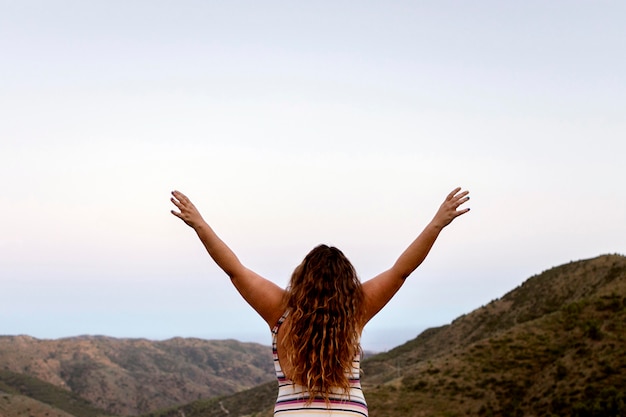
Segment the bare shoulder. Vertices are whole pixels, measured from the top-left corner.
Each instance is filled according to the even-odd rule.
[[[271,329],[276,324],[282,314],[282,308],[285,290],[273,282],[263,277],[250,269],[244,268],[242,272],[232,277],[232,282],[236,288],[245,300],[266,322]]]
[[[390,269],[369,280],[365,281],[362,285],[364,295],[365,311],[365,324],[378,313],[389,301],[403,285],[404,279],[392,269]]]

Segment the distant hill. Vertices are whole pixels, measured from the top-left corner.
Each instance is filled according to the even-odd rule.
[[[100,336],[87,336],[54,340],[41,340],[26,336],[0,336],[0,370],[26,375],[54,385],[81,397],[97,407],[111,414],[122,415],[135,415],[204,398],[234,393],[274,378],[270,347],[258,344],[237,342],[233,340],[213,341],[177,338],[164,341],[151,341],[143,339],[118,339]]]
[[[363,384],[372,417],[393,417],[530,416],[626,417],[626,274],[626,257],[619,255],[605,255],[596,258],[574,262],[553,268],[530,278],[519,287],[487,305],[460,317],[448,325],[427,330],[414,339],[388,352],[366,359],[363,364]],[[276,382],[270,382],[244,392],[154,413],[144,417],[207,417],[270,417],[276,393]]]

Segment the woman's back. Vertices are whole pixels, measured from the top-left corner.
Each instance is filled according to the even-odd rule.
[[[293,272],[285,295],[282,313],[289,311],[287,319],[280,328],[279,337],[279,356],[281,365],[293,382],[305,387],[309,399],[318,396],[328,398],[332,392],[338,389],[348,392],[351,387],[349,375],[352,369],[354,359],[360,351],[360,337],[363,325],[364,297],[361,283],[352,264],[339,249],[325,245],[319,245],[309,252],[301,263]]]
[[[349,391],[339,388],[333,389],[326,398],[322,395],[316,395],[310,401],[310,395],[306,387],[295,383],[289,378],[290,372],[289,362],[287,353],[282,349],[284,338],[289,337],[284,330],[283,322],[290,320],[286,311],[272,330],[272,338],[273,358],[279,389],[274,411],[274,416],[307,416],[311,417],[318,416],[339,416],[368,417],[368,408],[360,385],[360,355],[356,355],[352,362],[352,369],[347,375],[349,382]]]

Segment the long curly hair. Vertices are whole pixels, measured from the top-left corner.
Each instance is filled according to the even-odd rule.
[[[291,370],[291,380],[307,389],[309,403],[316,397],[322,396],[327,402],[333,389],[342,389],[345,393],[349,393],[350,385],[349,377],[352,371],[353,360],[361,352],[360,339],[364,315],[364,297],[360,281],[352,264],[338,248],[320,245],[313,249],[293,272],[284,302],[290,318],[285,323],[285,336],[282,342]]]

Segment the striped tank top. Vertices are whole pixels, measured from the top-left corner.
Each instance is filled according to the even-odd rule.
[[[272,337],[273,359],[279,388],[273,416],[284,417],[326,417],[330,416],[337,417],[368,417],[368,408],[360,384],[360,357],[358,356],[354,359],[352,372],[350,376],[350,390],[348,395],[339,388],[336,394],[331,394],[329,405],[323,397],[315,398],[310,404],[306,404],[308,397],[305,387],[294,383],[284,375],[279,361],[277,348],[278,332],[280,327],[288,315],[286,311],[272,330]]]

